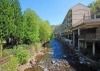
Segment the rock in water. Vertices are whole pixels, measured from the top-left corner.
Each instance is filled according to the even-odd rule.
[[[65,58],[68,56],[64,55],[62,56]]]
[[[83,64],[82,60],[81,62],[80,60],[80,64]]]
[[[55,64],[55,61],[53,60],[50,62],[53,64]]]
[[[46,67],[44,70],[45,71],[49,71]]]

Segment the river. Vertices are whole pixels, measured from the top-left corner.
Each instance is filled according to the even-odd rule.
[[[76,61],[67,53],[67,49],[66,48],[62,48],[64,47],[58,40],[54,39],[52,39],[50,43],[51,48],[48,48],[45,54],[41,59],[36,65],[36,66],[33,67],[35,68],[24,70],[27,71],[95,71],[93,70],[92,69],[87,67],[87,66],[80,64]]]

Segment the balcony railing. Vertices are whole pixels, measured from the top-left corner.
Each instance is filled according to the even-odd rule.
[[[94,22],[100,22],[100,16],[96,17],[95,14],[93,18],[90,16],[83,16],[83,19],[79,20],[79,21],[73,24],[73,27],[75,27],[83,23]]]
[[[100,40],[100,34],[98,33],[93,33],[89,34],[84,34],[79,36],[80,41],[81,39],[84,40]]]
[[[85,24],[86,23],[91,22],[95,23],[93,22],[100,22],[100,17],[98,17],[94,16],[93,18],[90,16],[85,16],[84,19]]]

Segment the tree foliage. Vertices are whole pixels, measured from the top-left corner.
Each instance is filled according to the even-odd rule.
[[[24,33],[24,38],[29,40],[33,42],[39,41],[39,28],[38,21],[39,23],[39,18],[35,12],[30,9],[28,9],[24,12],[23,19]]]
[[[42,21],[41,23],[43,24],[40,24],[40,32],[39,30],[40,34],[39,36],[41,41],[45,41],[50,39],[52,32],[52,30],[48,21]]]
[[[8,40],[13,42],[14,43],[15,41],[19,41],[17,42],[22,41],[31,42],[33,43],[41,40],[46,41],[44,40],[49,40],[50,36],[52,32],[49,22],[47,21],[42,20],[35,12],[36,11],[34,11],[30,9],[26,9],[22,15],[21,8],[19,1],[20,0],[0,0],[0,37],[1,35],[3,39],[7,40],[7,38],[12,38],[10,39],[12,40],[8,39]],[[17,39],[19,40],[16,40]]]
[[[14,30],[15,26],[13,22],[14,21],[13,18],[13,12],[11,4],[12,3],[8,0],[1,0],[0,3],[1,7],[0,5],[0,25],[1,27],[0,28],[2,32],[1,36],[4,37],[6,37],[10,35],[10,33],[16,32]]]
[[[96,0],[96,1],[90,4],[89,6],[91,10],[91,13],[94,14],[95,12],[97,16],[100,16],[100,0]]]
[[[22,14],[20,4],[18,0],[12,0],[12,5],[13,15],[13,19],[14,21],[13,22],[16,27],[14,28],[15,32],[13,32],[13,35],[18,38],[22,39],[23,37],[22,32],[23,34],[23,30],[22,25],[23,27],[22,20]]]

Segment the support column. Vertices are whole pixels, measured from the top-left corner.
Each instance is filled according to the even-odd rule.
[[[68,40],[69,38],[69,33],[68,35]]]
[[[80,35],[80,27],[78,30],[78,35]]]
[[[93,50],[93,55],[95,55],[95,42],[93,42],[93,48],[92,46]]]
[[[61,32],[60,35],[61,37]]]
[[[80,29],[78,29],[78,49],[80,52],[80,41],[79,41]]]
[[[73,48],[75,45],[75,32],[73,32]]]
[[[78,49],[80,52],[80,41],[78,39]]]
[[[87,43],[85,41],[85,48],[87,48]]]
[[[2,44],[2,40],[0,40],[0,57],[2,57],[2,52],[3,48]]]
[[[94,19],[96,19],[96,14],[94,14]]]

